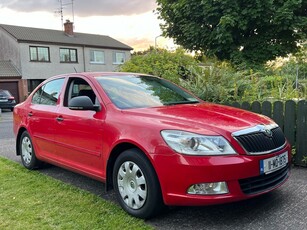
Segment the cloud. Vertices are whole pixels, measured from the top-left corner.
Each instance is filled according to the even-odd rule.
[[[135,51],[141,51],[146,50],[150,48],[150,46],[154,46],[153,41],[152,39],[146,38],[120,38],[119,40],[124,43],[127,44],[129,44],[129,46],[133,47]]]
[[[141,14],[150,11],[154,10],[156,6],[155,0],[95,0],[73,0],[74,7],[74,11],[75,15],[80,17],[95,16],[107,16],[126,15]],[[12,10],[23,12],[31,12],[40,11],[53,12],[60,9],[60,0],[1,0],[0,8],[8,8]],[[65,11],[71,11],[71,0],[61,0]]]

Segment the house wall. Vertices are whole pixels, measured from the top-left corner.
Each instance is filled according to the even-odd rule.
[[[118,51],[120,52],[124,52],[126,57],[126,60],[129,60],[131,57],[131,55],[129,51],[118,50],[110,49],[93,48],[85,47],[85,71],[90,72],[97,72],[101,71],[106,72],[111,72],[118,71],[119,65],[117,64],[113,64],[113,54]],[[94,64],[90,62],[90,51],[93,50],[104,51],[105,63],[103,64]]]
[[[17,41],[10,35],[7,32],[0,28],[0,60],[6,60],[4,61],[11,60],[12,62],[18,69],[19,71],[21,68],[20,58],[19,51],[19,46]]]
[[[54,45],[39,44],[31,43],[32,44],[26,43],[20,43],[20,55],[22,62],[22,73],[23,79],[46,79],[52,76],[60,74],[67,73],[75,72],[75,68],[79,73],[84,71],[82,48],[78,47],[68,46],[61,46],[61,48],[68,48],[77,49],[78,59],[78,63],[60,63],[60,57],[59,50],[60,46]],[[49,47],[50,62],[42,62],[30,61],[30,46],[40,46]]]
[[[113,52],[120,51],[120,50],[103,49],[95,48],[82,47],[72,46],[66,46],[50,45],[30,43],[19,43],[20,53],[20,58],[22,61],[21,66],[23,79],[46,79],[52,76],[60,74],[69,73],[77,71],[77,72],[92,71],[92,72],[99,71],[110,72],[118,70],[118,65],[113,63]],[[30,54],[29,47],[32,46],[40,46],[49,47],[50,57],[50,62],[36,62],[30,61]],[[60,54],[59,52],[60,48],[68,48],[77,49],[78,59],[78,63],[60,63]],[[90,64],[90,50],[100,50],[104,51],[105,57],[105,64]],[[130,60],[131,56],[130,51],[121,51],[125,52],[126,60]]]

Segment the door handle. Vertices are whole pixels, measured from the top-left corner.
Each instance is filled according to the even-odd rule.
[[[60,122],[64,120],[64,118],[60,116],[55,119]]]
[[[30,112],[28,114],[29,117],[33,116],[33,114],[34,113]]]

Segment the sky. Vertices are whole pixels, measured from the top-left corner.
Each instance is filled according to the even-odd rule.
[[[154,0],[66,0],[62,0],[62,10],[64,23],[68,19],[74,22],[74,31],[84,33],[107,35],[120,41],[132,47],[136,51],[145,50],[156,44],[159,48],[173,49],[174,45],[171,40],[161,36],[160,23],[155,12],[157,6]],[[0,0],[0,24],[5,24],[39,28],[62,30],[62,23],[60,10],[61,8],[61,0]]]

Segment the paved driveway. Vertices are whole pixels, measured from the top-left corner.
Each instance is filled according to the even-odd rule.
[[[185,229],[232,229],[276,229],[307,230],[307,168],[302,168],[294,167],[289,180],[280,188],[268,194],[249,200],[230,204],[214,206],[200,207],[180,207],[172,208],[163,214],[146,222],[158,229],[172,229],[176,230]],[[51,166],[40,170],[40,172],[94,193],[105,199],[111,200],[116,203],[113,193],[104,193],[104,184],[88,178],[67,171],[56,167]],[[15,156],[15,143],[12,131],[12,113],[3,111],[0,123],[0,155],[15,161],[20,162],[20,158]]]

